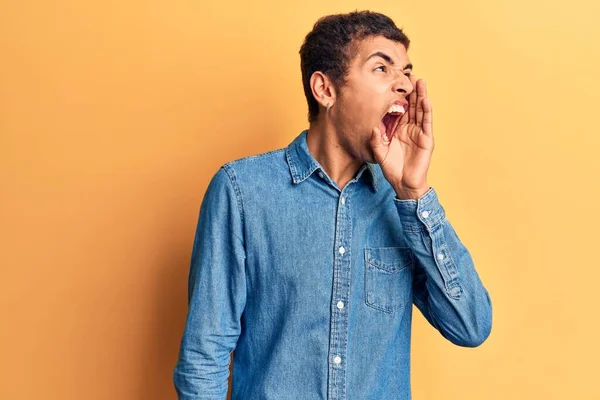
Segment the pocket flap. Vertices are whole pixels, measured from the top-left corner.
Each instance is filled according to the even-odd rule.
[[[393,272],[408,266],[413,263],[414,257],[412,250],[406,246],[404,247],[379,247],[375,248],[365,247],[365,261],[372,266],[388,272]]]

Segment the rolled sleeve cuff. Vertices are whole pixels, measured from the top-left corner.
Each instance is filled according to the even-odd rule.
[[[434,188],[430,187],[431,188],[418,199],[399,199],[396,194],[394,201],[397,209],[404,229],[409,230],[420,230],[425,229],[430,232],[434,227],[445,219],[445,211],[440,203],[436,192]]]

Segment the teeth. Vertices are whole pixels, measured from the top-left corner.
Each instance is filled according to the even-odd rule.
[[[404,113],[405,111],[403,106],[402,105],[398,105],[394,104],[389,108],[388,113],[393,113],[395,112],[400,113]]]

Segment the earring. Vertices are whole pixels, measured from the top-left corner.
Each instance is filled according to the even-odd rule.
[[[331,102],[329,105],[328,103],[327,109],[328,114],[332,106]]]

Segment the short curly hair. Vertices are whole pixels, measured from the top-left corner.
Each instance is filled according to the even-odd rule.
[[[409,38],[395,24],[392,19],[380,13],[365,10],[341,14],[328,15],[321,18],[314,24],[312,31],[307,34],[299,52],[301,60],[301,68],[303,85],[308,104],[308,119],[310,123],[316,120],[319,110],[319,105],[312,93],[310,86],[310,78],[314,72],[319,71],[329,76],[335,86],[339,88],[345,84],[345,79],[351,62],[356,55],[358,48],[356,42],[371,36],[382,36],[390,40],[402,43],[408,49],[410,42]]]

